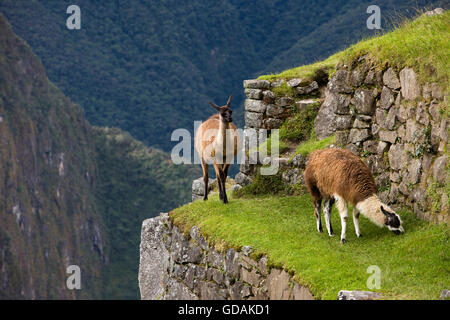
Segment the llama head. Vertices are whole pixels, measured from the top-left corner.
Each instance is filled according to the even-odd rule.
[[[221,120],[225,122],[232,122],[232,111],[230,107],[232,96],[230,95],[229,97],[226,105],[221,107],[212,102],[209,102],[212,107],[213,107],[219,112]]]
[[[402,222],[399,215],[392,211],[390,208],[386,207],[380,206],[381,213],[385,215],[385,224],[389,230],[393,232],[397,235],[404,233],[404,229],[402,226]]]

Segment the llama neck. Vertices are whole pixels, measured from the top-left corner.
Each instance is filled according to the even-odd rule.
[[[385,223],[385,216],[380,212],[380,208],[383,204],[375,194],[357,203],[356,207],[361,214],[362,214],[374,223],[380,227],[383,227]]]
[[[221,151],[223,157],[227,156],[226,155],[226,148],[227,150],[226,143],[226,136],[227,130],[229,127],[229,122],[226,122],[221,120],[219,125],[218,136],[216,142],[218,147]],[[225,159],[223,159],[224,162],[222,163],[225,163]]]

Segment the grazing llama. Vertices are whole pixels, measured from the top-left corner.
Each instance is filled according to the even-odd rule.
[[[376,188],[375,181],[370,170],[364,162],[350,151],[336,148],[313,151],[309,158],[304,175],[304,179],[308,189],[313,199],[314,207],[314,213],[316,218],[318,231],[322,233],[321,216],[321,207],[322,199],[324,199],[324,204],[323,211],[329,235],[333,236],[333,231],[330,220],[331,208],[335,201],[340,215],[342,228],[341,235],[341,242],[346,243],[346,225],[348,218],[348,203],[353,204],[353,217],[356,234],[359,238],[361,235],[359,225],[359,214],[361,213],[374,223],[380,227],[385,226],[396,234],[404,233],[400,217],[390,208],[379,200],[376,194]]]
[[[219,113],[212,116],[206,121],[201,124],[197,131],[195,138],[195,147],[200,157],[203,171],[204,191],[204,196],[203,200],[207,200],[208,194],[208,163],[212,163],[214,167],[219,189],[219,196],[224,204],[228,203],[226,192],[226,181],[229,168],[240,149],[240,138],[236,127],[232,122],[232,111],[230,107],[232,96],[230,96],[225,106],[220,107],[212,102],[209,104],[216,109]]]

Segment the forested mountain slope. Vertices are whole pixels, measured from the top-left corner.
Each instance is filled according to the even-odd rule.
[[[88,120],[95,125],[114,126],[130,132],[132,136],[147,144],[169,151],[173,145],[169,135],[174,129],[182,127],[193,131],[193,121],[205,119],[214,112],[207,103],[210,99],[219,104],[224,103],[229,94],[235,95],[233,105],[237,108],[244,98],[241,89],[242,80],[251,78],[257,74],[273,72],[322,59],[367,36],[379,31],[366,29],[368,1],[352,0],[327,1],[323,0],[305,1],[234,0],[214,1],[207,0],[185,1],[166,0],[162,1],[129,0],[99,1],[80,0],[76,3],[81,9],[81,30],[68,30],[65,24],[67,16],[66,10],[72,1],[48,1],[1,0],[0,9],[10,21],[17,33],[27,41],[43,61],[51,79],[71,98],[85,109]],[[385,0],[378,3],[382,11],[382,28],[387,29],[398,16],[408,16],[424,6],[445,6],[446,1],[410,0]],[[242,108],[238,107],[234,120],[243,125]]]
[[[173,165],[167,153],[147,147],[119,129],[94,128],[85,120],[82,109],[65,96],[47,77],[44,67],[25,42],[14,34],[6,19],[0,15],[0,299],[65,299],[138,298],[137,276],[140,223],[144,219],[191,200],[190,190],[192,179],[200,175],[200,168]],[[78,265],[81,271],[81,290],[69,290],[66,286],[67,275],[66,268],[70,265]]]
[[[48,80],[43,66],[25,42],[16,36],[4,18],[0,16],[0,299],[50,299],[101,298],[101,279],[103,266],[108,260],[105,250],[105,241],[103,224],[94,195],[96,179],[95,150],[92,144],[92,133],[80,107],[71,102],[59,89]],[[69,290],[66,286],[66,267],[73,264],[82,269],[82,290]]]

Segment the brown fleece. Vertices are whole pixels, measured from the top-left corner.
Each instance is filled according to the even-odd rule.
[[[336,194],[354,205],[377,193],[375,181],[370,170],[364,162],[357,156],[347,150],[335,148],[328,148],[330,149],[318,150],[311,153],[305,171],[304,176],[305,182],[310,193],[315,201],[330,198]]]

